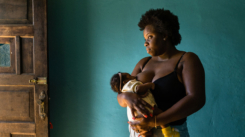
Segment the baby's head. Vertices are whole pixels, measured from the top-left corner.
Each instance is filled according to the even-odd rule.
[[[118,72],[119,73],[114,74],[111,79],[110,83],[112,90],[118,93],[121,93],[121,91],[124,85],[125,84],[130,80],[132,80],[136,78],[137,77],[132,76],[128,73],[124,73]]]

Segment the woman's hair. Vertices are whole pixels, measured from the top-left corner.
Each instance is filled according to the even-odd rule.
[[[153,26],[158,33],[163,34],[167,34],[168,36],[168,37],[174,46],[178,45],[181,41],[181,36],[179,33],[180,25],[179,27],[178,17],[170,12],[169,10],[164,10],[163,8],[161,9],[151,9],[144,14],[142,16],[138,24],[138,25],[140,28],[140,30],[144,30],[147,25],[153,25]]]
[[[120,86],[120,78],[118,73],[122,73],[120,72],[117,73],[112,76],[110,83],[111,87],[111,88],[114,92],[121,93]],[[123,76],[122,79],[123,81]]]

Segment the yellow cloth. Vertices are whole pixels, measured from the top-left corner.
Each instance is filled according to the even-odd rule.
[[[134,79],[135,80],[131,80],[129,81],[123,86],[122,91],[123,92],[132,92],[132,90],[135,94],[136,92],[136,88],[138,85],[142,85],[143,83]]]
[[[138,81],[136,79],[128,81],[124,86],[123,85],[122,92],[127,92],[136,93],[136,87],[139,85],[143,84],[142,82]],[[149,92],[147,96],[143,98],[142,99],[152,106],[153,108],[155,104],[156,105],[155,99],[154,98],[151,92],[149,91],[147,92]],[[131,118],[133,117],[131,113],[131,111],[129,107],[127,107],[127,114],[129,121],[135,121]],[[153,110],[147,107],[147,108],[151,114],[153,114]],[[137,110],[135,113],[135,116],[141,115]]]
[[[180,136],[179,132],[175,130],[175,129],[170,127],[170,126],[167,127],[162,129],[162,134],[163,132],[164,137],[180,137]]]

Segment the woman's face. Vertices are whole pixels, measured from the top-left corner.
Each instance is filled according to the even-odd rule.
[[[165,50],[164,51],[165,47],[165,43],[163,35],[156,32],[154,27],[151,25],[147,25],[144,30],[143,33],[145,41],[144,46],[146,47],[147,53],[151,55],[152,56],[157,56],[163,54]]]

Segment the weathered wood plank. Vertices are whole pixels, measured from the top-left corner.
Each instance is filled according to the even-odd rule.
[[[29,83],[29,80],[34,78],[34,76],[32,75],[9,75],[11,74],[7,75],[2,75],[0,74],[1,76],[0,81],[0,85],[34,85],[31,83]]]
[[[24,38],[22,36],[20,42],[21,40],[21,71],[22,75],[24,73],[33,73],[33,57],[34,59],[33,54],[33,38]]]
[[[0,133],[0,137],[11,137],[10,134],[11,133]]]
[[[33,26],[29,25],[31,26],[0,26],[0,36],[32,36],[34,35],[34,31]]]
[[[34,4],[35,10],[34,8],[34,13],[37,13],[33,16],[35,16],[34,21],[34,35],[39,37],[35,37],[34,40],[35,45],[39,45],[34,48],[35,58],[35,74],[43,77],[47,77],[47,63],[48,65],[47,60],[47,28],[46,9],[46,0],[38,0],[40,1],[35,1]]]
[[[20,75],[20,70],[21,72],[20,68],[20,64],[21,66],[20,61],[20,38],[21,37],[17,36],[15,38],[15,61],[16,65],[15,63],[16,70],[16,74],[19,75]]]
[[[22,134],[24,135],[18,134],[11,134],[11,137],[35,137],[35,135],[28,135]]]
[[[35,123],[31,122],[19,123],[1,122],[0,123],[0,132],[3,133],[21,132],[22,133],[35,133]]]

